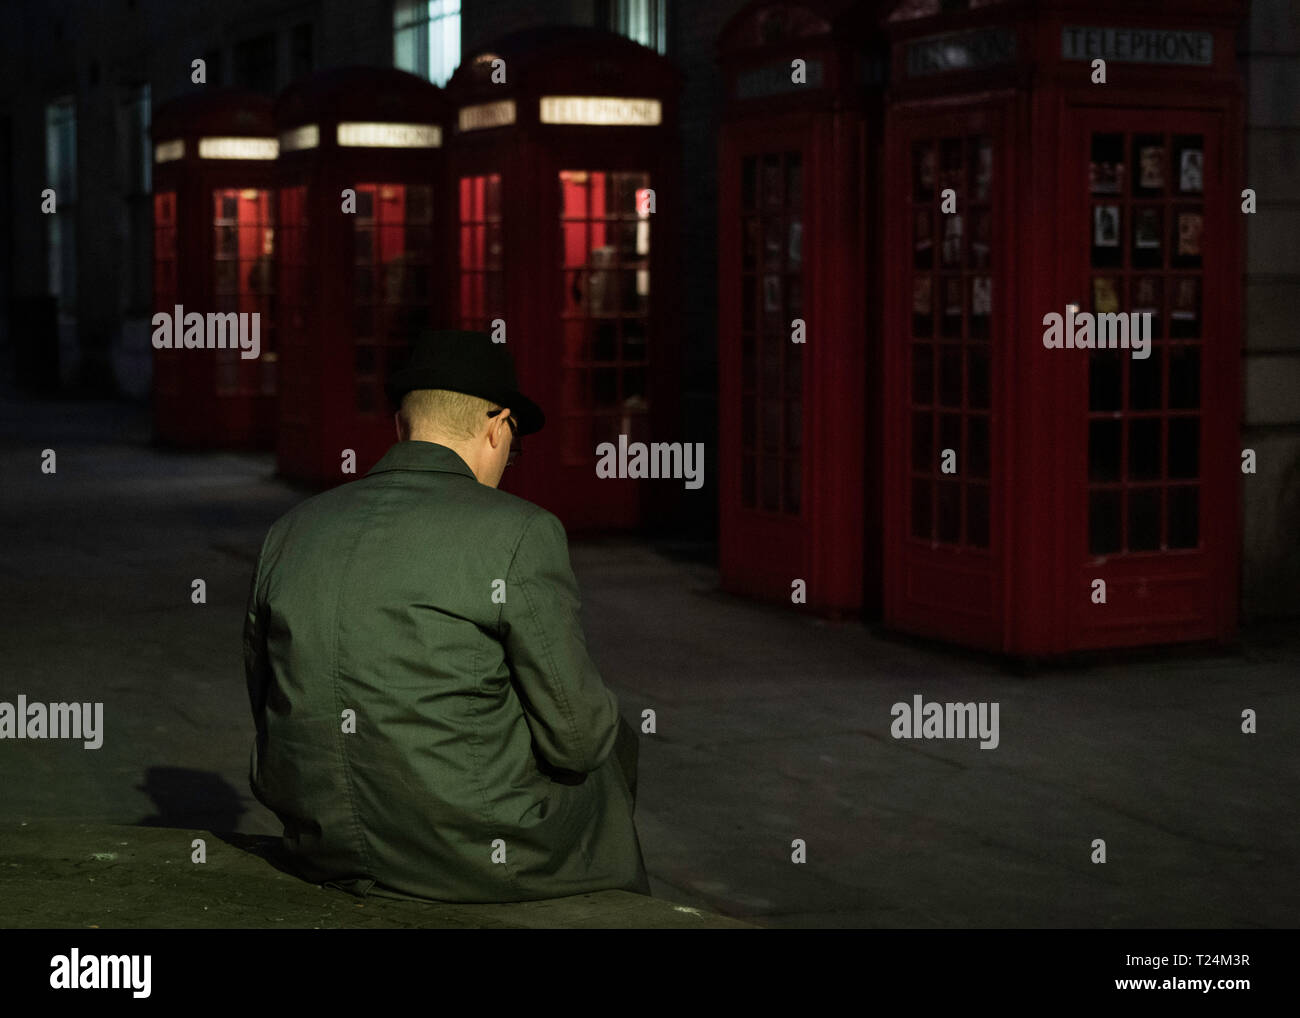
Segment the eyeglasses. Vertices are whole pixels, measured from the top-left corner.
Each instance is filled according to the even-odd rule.
[[[521,441],[517,435],[517,427],[516,422],[512,416],[507,418],[507,422],[511,430],[512,436],[512,443],[508,453],[507,466],[513,464],[522,453]],[[488,418],[493,418],[500,414],[505,408],[500,408],[487,412]]]

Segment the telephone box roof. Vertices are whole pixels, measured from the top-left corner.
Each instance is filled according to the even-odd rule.
[[[282,128],[293,127],[307,123],[349,121],[438,123],[444,119],[446,105],[442,90],[424,78],[395,68],[358,66],[328,69],[300,79],[290,84],[281,94],[275,105],[275,121]]]

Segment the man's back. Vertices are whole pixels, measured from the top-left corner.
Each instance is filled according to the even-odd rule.
[[[266,538],[254,581],[245,633],[246,670],[258,734],[250,773],[254,792],[285,824],[286,845],[306,877],[365,893],[372,886],[424,898],[464,902],[526,900],[615,887],[649,892],[632,818],[632,797],[613,753],[619,730],[618,706],[586,654],[563,528],[550,512],[479,482],[456,452],[431,442],[398,442],[366,477],[310,499],[276,522]]]

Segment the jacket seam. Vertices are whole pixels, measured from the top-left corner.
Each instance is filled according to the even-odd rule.
[[[377,510],[379,503],[378,498],[367,515],[366,526],[358,528],[354,542],[343,570],[344,581],[340,583],[334,610],[333,629],[334,633],[333,660],[331,671],[335,707],[338,711],[341,704],[340,681],[341,606],[345,591],[349,588],[345,578],[349,575],[363,533],[369,530],[369,524]],[[342,727],[332,716],[331,723],[337,725],[338,758],[345,776],[349,809],[363,864],[366,878],[370,879],[373,867],[369,844],[357,809],[357,796],[353,774],[345,747],[348,735],[342,731]]]
[[[536,628],[540,635],[541,650],[547,669],[546,679],[556,692],[569,732],[575,734],[581,756],[581,763],[585,768],[590,756],[586,751],[585,738],[579,727],[575,723],[571,704],[562,683],[558,683],[551,681],[557,673],[545,625],[537,624]],[[535,604],[527,589],[527,584],[522,584],[529,613],[534,622],[538,623],[538,615]],[[525,533],[541,514],[537,513],[531,518],[524,529]],[[523,536],[521,532],[521,544]]]

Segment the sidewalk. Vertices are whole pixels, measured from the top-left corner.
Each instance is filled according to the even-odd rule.
[[[1013,676],[994,663],[947,650],[880,638],[858,623],[836,624],[718,593],[716,572],[628,538],[573,545],[591,651],[629,720],[654,709],[658,732],[642,736],[638,824],[655,895],[768,927],[1280,927],[1300,924],[1300,816],[1294,794],[1300,783],[1300,639],[1293,624],[1245,633],[1240,653],[1173,657]],[[106,732],[101,750],[50,742],[0,741],[0,822],[57,820],[277,834],[276,821],[248,794],[247,769],[252,733],[238,641],[251,570],[266,526],[307,495],[273,479],[271,456],[165,453],[148,448],[145,411],[112,404],[0,404],[0,513],[7,544],[0,564],[4,676],[0,700],[103,700]],[[890,733],[892,704],[927,700],[999,702],[1000,744],[983,751],[974,740],[895,740]],[[58,474],[39,472],[44,447],[58,451]],[[1258,713],[1258,735],[1239,731],[1245,707]],[[208,604],[191,604],[190,583],[206,580]],[[1107,862],[1090,863],[1093,839],[1105,839]],[[807,862],[791,862],[793,840],[806,843]]]

